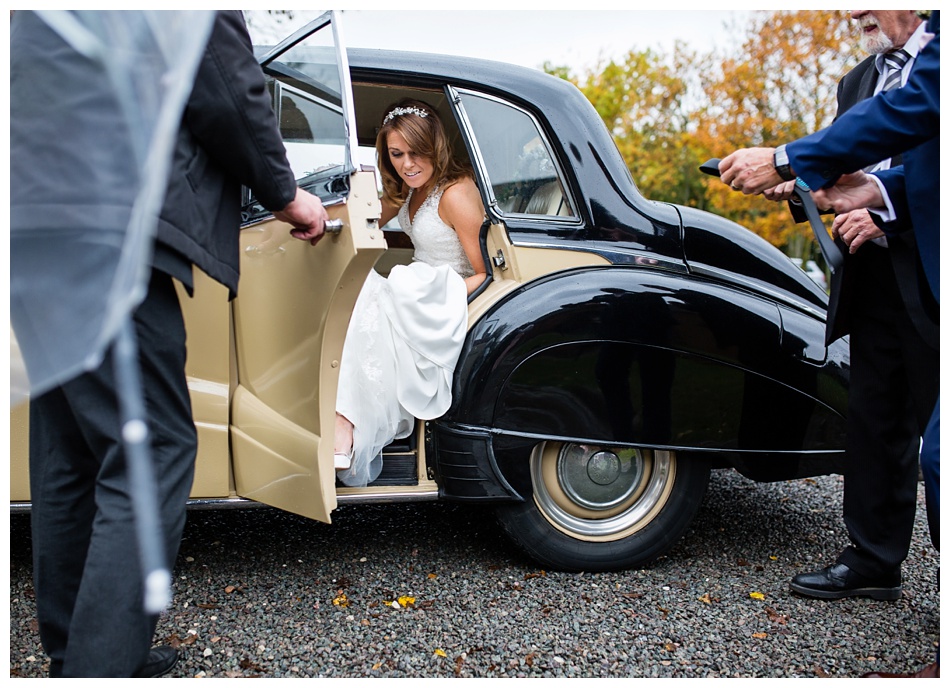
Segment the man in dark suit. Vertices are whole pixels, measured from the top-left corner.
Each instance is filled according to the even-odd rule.
[[[192,483],[197,441],[185,375],[185,331],[173,277],[191,291],[193,264],[236,293],[238,280],[241,183],[250,187],[263,205],[294,227],[291,233],[314,244],[322,235],[327,215],[319,199],[297,188],[267,91],[240,11],[217,13],[181,124],[156,240],[148,292],[134,313],[165,557],[170,566],[175,561],[185,520],[185,506]],[[41,640],[50,658],[50,676],[149,677],[166,673],[177,660],[177,651],[167,645],[149,650],[158,617],[144,612],[142,579],[110,352],[102,364],[30,400],[30,471],[35,588]],[[109,163],[123,152],[100,108],[85,95],[102,74],[96,63],[85,58],[32,12],[16,11],[11,22],[11,157],[16,173],[11,175],[11,223],[15,229],[41,228],[51,214],[93,231],[105,217],[128,217],[128,208],[90,208],[84,190],[104,183],[122,185]],[[28,201],[43,203],[47,217],[36,217]]]
[[[936,303],[929,293],[919,291],[920,260],[912,231],[886,237],[866,209],[856,209],[835,218],[834,231],[846,256],[844,265],[833,275],[827,325],[827,342],[850,333],[850,378],[844,492],[844,518],[852,544],[840,554],[834,566],[795,576],[790,587],[800,594],[833,599],[861,595],[882,599],[898,599],[901,589],[900,568],[909,551],[916,505],[919,446],[938,394],[939,354],[937,346]],[[853,11],[852,18],[860,28],[862,46],[872,54],[838,82],[838,119],[861,101],[900,85],[912,68],[924,28],[922,20],[911,10]],[[886,169],[900,160],[872,160],[876,169]],[[765,191],[766,197],[776,197],[775,192]]]
[[[939,143],[939,11],[935,11],[928,24],[925,47],[903,98],[894,103],[875,103],[876,107],[868,107],[862,118],[847,135],[859,139],[884,139],[890,149],[921,143],[904,153],[902,166],[866,175],[860,172],[840,177],[834,186],[814,192],[815,201],[823,207],[831,207],[837,212],[849,212],[857,208],[874,208],[875,219],[889,238],[907,233],[913,226],[920,248],[929,290],[939,302],[939,190],[940,186]],[[939,551],[939,415],[939,397],[925,433],[921,455],[921,467],[924,474],[931,539],[935,548]],[[797,152],[795,163],[810,177],[813,169],[829,169],[828,159],[805,160],[810,150],[805,147]],[[872,677],[939,677],[939,655],[938,660],[909,675],[876,672],[865,675]],[[835,149],[834,141],[825,140],[831,150]],[[846,142],[839,140],[838,145],[848,146]],[[812,181],[820,182],[824,175]]]
[[[933,11],[922,38],[920,53],[905,87],[864,100],[827,129],[787,145],[789,173],[795,175],[811,188],[816,205],[843,213],[866,207],[874,209],[875,221],[889,238],[913,230],[920,250],[926,282],[919,285],[939,302],[939,212],[940,184],[939,99],[940,81],[939,58],[939,11]],[[723,181],[749,195],[774,186],[781,177],[774,149],[745,149],[728,156],[720,164]],[[933,544],[939,551],[939,397],[922,441],[921,464],[924,473],[929,525]],[[869,175],[857,170],[881,157],[903,152],[903,166]],[[939,677],[939,659],[913,674],[865,674],[871,677]]]

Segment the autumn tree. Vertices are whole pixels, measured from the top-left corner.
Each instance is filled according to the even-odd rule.
[[[544,70],[573,82],[588,98],[609,129],[639,188],[651,199],[691,205],[702,205],[704,187],[697,168],[700,163],[686,134],[690,124],[687,81],[684,77],[696,57],[687,52],[683,44],[678,43],[672,57],[650,50],[628,52],[622,60],[602,63],[582,74],[574,75],[567,68],[545,64]]]
[[[698,172],[698,165],[710,158],[719,158],[740,147],[778,145],[828,126],[834,117],[837,80],[858,62],[857,41],[846,13],[838,11],[770,11],[752,13],[744,31],[738,30],[734,46],[699,56],[679,42],[670,56],[653,50],[630,50],[622,60],[603,63],[578,75],[563,67],[546,64],[544,70],[572,81],[583,91],[608,126],[639,188],[650,198],[708,209],[737,221],[794,256],[812,257],[813,241],[807,225],[795,225],[785,205],[742,196]]]
[[[703,61],[699,72],[706,103],[695,115],[696,130],[691,134],[697,148],[712,157],[721,157],[740,147],[773,146],[799,138],[829,125],[834,118],[837,81],[859,61],[856,36],[844,11],[777,11],[753,13],[738,50],[709,55]],[[760,197],[745,198],[716,183],[709,183],[707,191],[708,207],[743,224],[793,256],[810,257],[815,248],[808,225],[794,224],[785,204],[771,203]]]

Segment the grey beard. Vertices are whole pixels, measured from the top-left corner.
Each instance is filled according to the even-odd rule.
[[[866,34],[862,34],[860,40],[861,47],[870,54],[881,54],[892,50],[895,46],[893,40],[879,29],[877,34],[873,37]]]

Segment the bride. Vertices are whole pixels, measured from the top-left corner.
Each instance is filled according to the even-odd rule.
[[[334,453],[338,479],[348,486],[364,486],[378,478],[382,465],[382,449],[395,439],[407,437],[413,430],[415,418],[432,419],[444,414],[451,402],[452,378],[467,329],[467,297],[487,277],[479,243],[479,231],[486,215],[471,171],[454,160],[444,128],[435,110],[423,101],[405,99],[388,108],[377,136],[376,149],[383,187],[380,227],[395,217],[414,245],[413,263],[395,266],[387,279],[371,270],[359,296],[345,338],[337,397]]]

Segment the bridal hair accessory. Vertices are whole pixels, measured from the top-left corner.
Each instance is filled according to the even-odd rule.
[[[414,107],[397,107],[390,111],[385,117],[383,121],[384,125],[397,116],[410,114],[414,114],[422,118],[426,118],[430,114],[425,111],[413,106]]]

